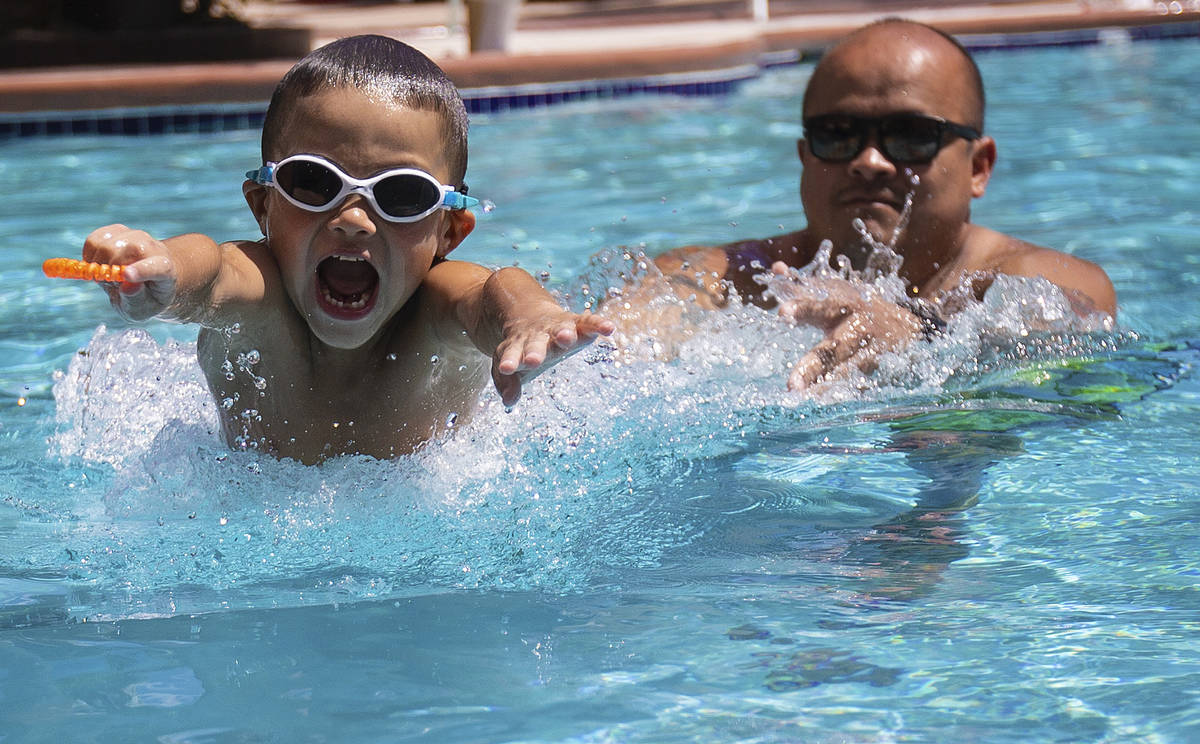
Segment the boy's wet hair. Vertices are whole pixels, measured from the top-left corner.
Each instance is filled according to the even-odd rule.
[[[264,119],[261,146],[264,162],[292,154],[275,152],[283,127],[302,98],[335,88],[348,87],[416,110],[433,111],[444,119],[444,141],[452,185],[462,188],[467,164],[467,112],[458,90],[438,66],[418,50],[400,41],[379,35],[361,35],[339,39],[309,53],[287,72],[275,88]]]

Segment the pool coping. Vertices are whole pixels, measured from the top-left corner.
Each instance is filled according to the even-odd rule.
[[[261,114],[278,79],[291,67],[292,59],[234,63],[205,63],[151,66],[139,65],[0,72],[0,138],[72,134],[149,134],[246,128],[261,125]],[[471,113],[490,113],[595,98],[613,98],[641,94],[712,95],[727,93],[765,68],[812,58],[859,23],[848,25],[824,23],[785,27],[763,26],[749,37],[726,42],[679,47],[541,54],[484,54],[436,60],[460,89]],[[934,24],[959,38],[972,52],[1043,46],[1076,46],[1126,40],[1200,38],[1200,11],[1185,11],[1168,15],[1129,11],[1110,11],[1071,15],[997,18],[976,17],[935,19]]]

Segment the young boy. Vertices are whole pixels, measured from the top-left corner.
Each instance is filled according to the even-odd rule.
[[[433,62],[403,43],[378,35],[338,40],[309,54],[283,77],[270,102],[262,133],[263,168],[250,172],[242,190],[265,238],[219,244],[193,233],[161,241],[119,224],[100,228],[86,238],[84,260],[124,265],[124,283],[104,285],[116,309],[131,320],[160,316],[199,324],[198,357],[220,412],[225,438],[232,446],[253,447],[309,463],[345,453],[385,458],[410,452],[442,430],[468,419],[485,384],[489,356],[492,378],[506,406],[516,402],[524,381],[613,328],[609,320],[564,311],[534,279],[519,269],[490,270],[444,259],[473,229],[475,222],[463,180],[467,163],[465,109],[457,90]]]

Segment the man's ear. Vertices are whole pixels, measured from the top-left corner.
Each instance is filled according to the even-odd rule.
[[[807,148],[806,147],[806,142],[804,138],[800,138],[796,140],[797,153],[802,163],[804,162],[806,155]]]
[[[264,186],[248,179],[243,182],[242,188],[244,197],[250,209],[264,236],[267,236],[267,210],[266,205],[268,189]]]
[[[447,210],[443,225],[443,232],[439,241],[438,256],[443,258],[461,243],[473,230],[476,224],[476,216],[467,209]]]
[[[971,184],[971,194],[975,199],[983,196],[996,162],[997,154],[996,144],[993,138],[984,136],[971,143],[973,148],[971,158],[972,169]]]

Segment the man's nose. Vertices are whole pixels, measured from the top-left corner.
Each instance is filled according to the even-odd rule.
[[[849,166],[852,173],[866,180],[872,180],[881,176],[892,175],[896,173],[896,166],[882,151],[875,138],[870,138],[850,162]]]

